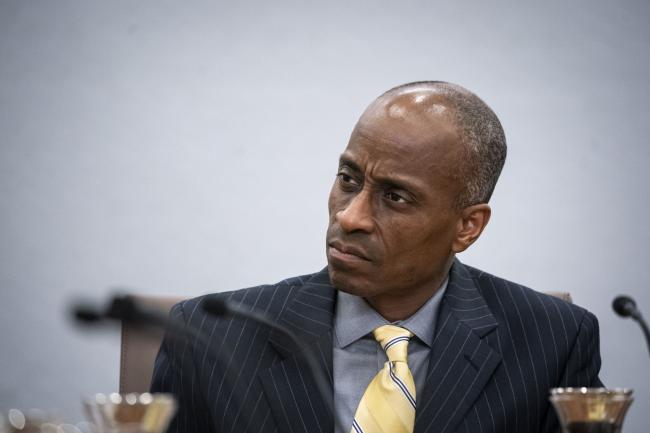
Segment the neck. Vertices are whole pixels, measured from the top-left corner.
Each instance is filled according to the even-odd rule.
[[[437,293],[440,287],[449,273],[451,262],[433,279],[419,289],[411,289],[397,293],[384,293],[374,296],[364,298],[380,315],[390,322],[402,321],[410,317],[414,314],[433,296]]]

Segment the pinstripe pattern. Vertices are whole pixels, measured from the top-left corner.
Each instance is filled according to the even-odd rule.
[[[419,391],[414,432],[518,433],[559,431],[556,418],[548,402],[548,389],[555,386],[597,386],[600,364],[597,320],[592,314],[579,307],[498,278],[455,261],[446,294],[442,301],[424,389]],[[241,319],[214,319],[205,315],[199,306],[203,298],[196,298],[174,306],[171,315],[209,334],[213,349],[222,355],[216,361],[196,341],[182,342],[165,338],[155,364],[152,390],[173,392],[179,397],[180,409],[170,429],[172,433],[244,432],[259,433],[286,432],[328,433],[333,431],[333,423],[301,357],[293,353],[291,343],[267,329]],[[289,279],[277,284],[219,294],[246,308],[263,310],[275,320],[294,331],[315,353],[331,382],[332,378],[332,325],[335,297],[326,270],[315,274]]]

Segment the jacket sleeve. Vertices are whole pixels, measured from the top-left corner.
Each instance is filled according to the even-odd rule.
[[[154,364],[154,370],[150,390],[152,392],[173,394],[177,401],[177,412],[168,429],[168,433],[205,433],[214,432],[213,424],[207,407],[201,394],[194,360],[192,344],[186,338],[178,337],[168,331],[164,338]],[[170,319],[185,322],[183,303],[174,306],[170,313]]]
[[[572,350],[567,362],[563,378],[560,386],[565,387],[602,387],[603,385],[598,376],[601,365],[599,342],[599,327],[597,318],[591,313],[585,312]]]
[[[597,317],[585,310],[573,344],[565,365],[565,369],[558,387],[602,387],[603,385],[598,376],[601,365],[600,351],[599,346],[599,329]],[[544,422],[544,427],[540,432],[549,433],[560,433],[560,428],[555,410],[552,405],[549,405],[549,409]]]

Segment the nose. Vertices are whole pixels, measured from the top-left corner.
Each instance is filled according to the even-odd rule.
[[[349,233],[359,231],[369,233],[373,231],[374,227],[374,223],[373,219],[371,197],[368,191],[364,189],[352,198],[339,210],[335,214],[337,220],[340,226],[344,231]]]

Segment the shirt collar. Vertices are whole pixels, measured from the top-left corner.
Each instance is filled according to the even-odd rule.
[[[339,348],[343,348],[371,333],[376,328],[390,323],[372,308],[363,298],[343,292],[339,290],[337,294],[337,301],[334,322],[335,334]],[[408,318],[394,323],[409,330],[424,343],[431,347],[433,342],[435,330],[435,324],[440,303],[448,284],[448,275],[438,290],[421,308]]]

